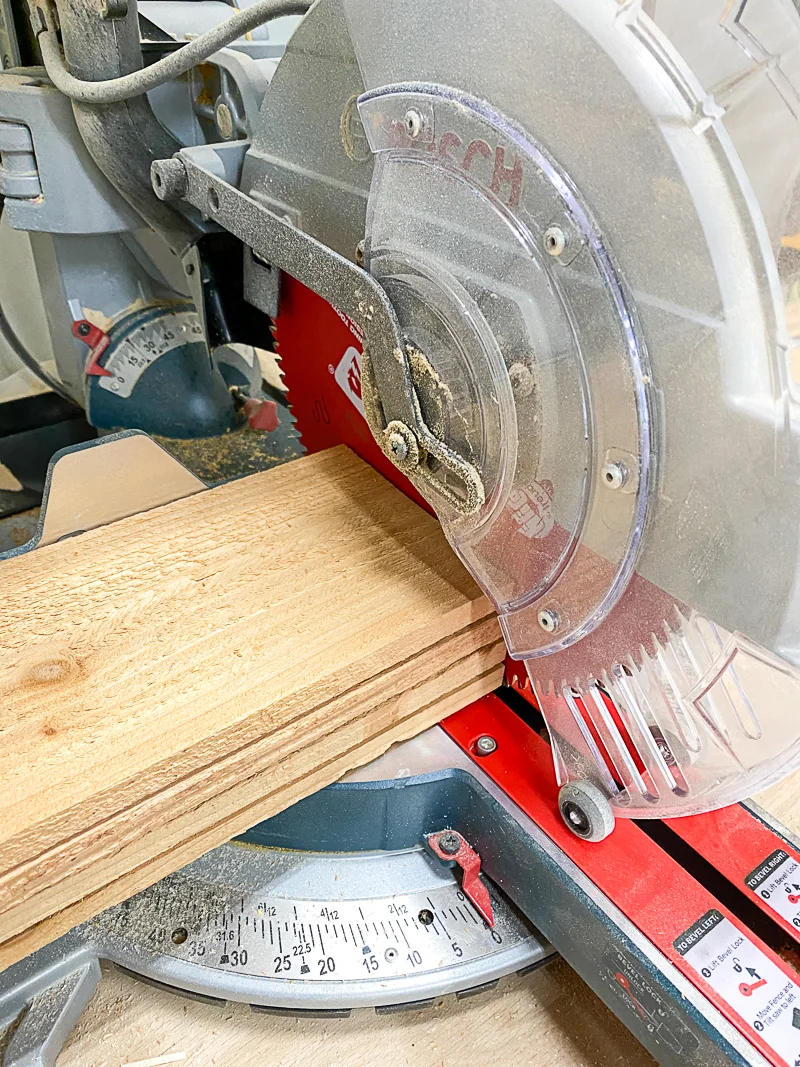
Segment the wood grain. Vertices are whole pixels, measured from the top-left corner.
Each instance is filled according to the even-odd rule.
[[[459,1001],[452,996],[425,1010],[380,1017],[368,1009],[357,1010],[347,1019],[294,1019],[253,1012],[245,1005],[214,1005],[196,1003],[137,981],[110,968],[57,1062],[57,1067],[120,1067],[128,1063],[184,1052],[186,1067],[375,1067],[386,1062],[397,1067],[540,1067],[656,1067],[650,1055],[562,959],[526,977],[506,979],[497,990]]]
[[[500,684],[503,646],[491,607],[448,547],[437,523],[344,448],[304,458],[31,552],[2,564],[0,654],[0,966],[6,966],[85,918],[129,895],[413,734]]]
[[[789,775],[753,798],[756,802],[779,821],[795,835],[800,836],[800,769]]]

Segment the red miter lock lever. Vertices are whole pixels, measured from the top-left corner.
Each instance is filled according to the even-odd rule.
[[[444,830],[427,836],[426,841],[427,846],[440,860],[450,863],[454,863],[462,869],[462,891],[490,928],[495,926],[490,896],[485,884],[480,877],[481,861],[479,854],[469,845],[462,835],[452,830]]]
[[[631,1001],[636,1011],[645,1021],[649,1021],[650,1018],[635,995],[628,979],[623,973],[619,972],[614,975],[616,981],[625,992]]]
[[[90,357],[85,369],[85,375],[102,376],[112,376],[110,372],[99,364],[99,359],[106,350],[110,342],[108,334],[99,327],[93,324],[88,319],[80,319],[73,322],[72,331],[74,336],[88,346],[90,350]]]

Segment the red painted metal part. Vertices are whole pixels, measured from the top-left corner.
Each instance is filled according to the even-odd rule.
[[[89,347],[89,358],[85,370],[85,375],[96,376],[111,376],[111,372],[100,365],[99,360],[108,347],[110,340],[107,334],[99,327],[84,319],[73,321],[72,331],[74,336]]]
[[[481,862],[479,854],[473,849],[462,835],[452,830],[446,830],[428,835],[426,842],[429,848],[440,860],[457,864],[462,869],[462,888],[463,892],[490,928],[494,928],[493,908],[487,887],[480,878]],[[459,839],[459,849],[455,853],[443,851],[439,843],[443,834],[453,835]]]
[[[779,849],[800,863],[800,852],[784,839],[776,834],[742,805],[736,804],[711,812],[662,821],[674,832],[783,929],[783,931],[800,947],[800,927],[792,923],[747,884],[746,878]],[[508,658],[506,662],[506,676],[517,692],[536,708],[535,697],[522,665]],[[790,903],[800,903],[800,890],[797,900]],[[628,734],[621,731],[621,736],[626,739]]]
[[[756,1030],[724,1000],[675,949],[673,942],[710,910],[716,909],[796,984],[800,984],[797,973],[673,859],[630,820],[618,820],[614,832],[601,843],[587,843],[568,831],[558,812],[558,790],[548,745],[494,694],[475,702],[441,723],[447,733],[543,831],[674,966],[714,1004],[771,1063],[781,1065],[787,1062],[769,1047]],[[490,755],[477,756],[474,748],[479,737],[488,733],[497,743],[497,749]]]
[[[278,427],[279,421],[276,403],[269,399],[248,398],[243,405],[243,410],[248,422],[249,427],[254,430],[261,430],[267,432],[272,432]]]
[[[279,356],[284,382],[288,389],[288,398],[304,447],[311,453],[340,444],[346,444],[412,499],[427,510],[431,509],[403,474],[387,459],[374,440],[360,408],[360,364],[362,337],[359,327],[316,294],[286,274],[281,279],[281,302],[274,333],[276,351]]]
[[[779,849],[800,863],[800,852],[784,839],[778,836],[742,805],[738,804],[700,815],[664,821],[676,834],[713,865],[718,871],[747,896],[791,937],[800,946],[800,930],[747,884],[746,878]],[[792,904],[800,903],[800,894],[786,894]]]

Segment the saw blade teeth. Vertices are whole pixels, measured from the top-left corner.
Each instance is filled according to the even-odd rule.
[[[681,636],[685,622],[691,618],[688,609],[681,610],[682,605],[675,603],[671,614],[643,636],[637,634],[634,646],[609,657],[598,651],[595,659],[591,657],[592,634],[563,652],[530,661],[530,672],[534,690],[542,698],[559,698],[566,689],[572,689],[584,695],[592,685],[599,683],[602,687],[614,686],[615,669],[619,669],[628,674],[635,676],[648,669],[648,663],[658,660],[661,652]],[[624,627],[623,617],[609,619],[605,626]],[[563,667],[557,674],[553,669]]]
[[[298,427],[296,418],[292,409],[290,390],[286,382],[280,351],[279,330],[277,322],[271,321],[270,330],[273,340],[273,346],[272,351],[268,353],[277,373],[281,391],[285,400],[291,422],[291,429],[289,433],[299,444],[302,450],[300,454],[304,454],[306,450],[302,440],[302,434]]]

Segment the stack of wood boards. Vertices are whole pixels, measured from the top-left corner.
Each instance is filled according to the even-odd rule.
[[[490,691],[501,682],[504,651],[496,618],[486,600],[450,549],[437,523],[348,450],[339,447],[165,505],[0,563],[0,966],[5,967],[102,909],[131,895],[207,851]]]

